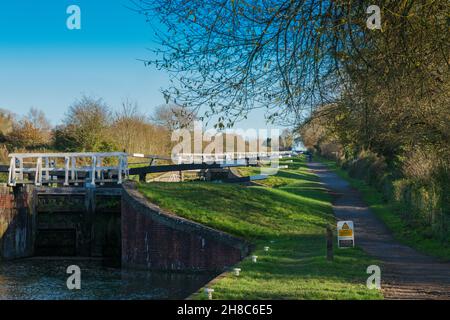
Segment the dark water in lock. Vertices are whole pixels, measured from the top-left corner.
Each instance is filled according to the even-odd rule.
[[[0,263],[0,300],[22,299],[45,300],[88,299],[99,299],[103,300],[114,299],[130,299],[134,300],[149,299],[184,299],[197,290],[214,277],[214,274],[195,274],[160,272],[124,269],[104,266],[101,262],[92,260],[66,259],[43,259],[32,258]],[[68,290],[66,283],[71,274],[66,273],[67,267],[71,265],[78,265],[81,270],[81,290]]]

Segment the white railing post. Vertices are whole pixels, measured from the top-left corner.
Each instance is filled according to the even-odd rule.
[[[125,156],[122,156],[124,160],[125,176],[125,178],[128,178],[129,176],[128,159],[127,155],[123,155]]]
[[[71,180],[74,181],[75,181],[76,177],[75,169],[76,165],[76,159],[75,157],[71,157]]]
[[[93,156],[91,157],[92,161],[91,176],[92,180],[91,178],[91,183],[93,187],[95,186],[95,182],[96,168],[96,156]]]
[[[16,181],[15,176],[15,168],[16,158],[14,157],[12,157],[10,162],[10,166],[8,174],[8,184],[12,186],[15,186]]]
[[[42,183],[42,157],[38,157],[37,160],[36,169],[35,180],[35,184],[36,186],[40,186]]]
[[[23,158],[19,158],[19,180],[23,181]]]
[[[100,181],[100,185],[104,185],[103,179],[104,181],[104,176],[103,171],[104,173],[103,166],[103,159],[102,157],[98,157],[97,160],[97,177]]]
[[[102,179],[102,171],[103,161],[102,157],[98,157],[97,160],[97,178]]]
[[[119,158],[118,176],[118,184],[122,184],[122,170],[123,160],[121,155]]]
[[[70,158],[66,156],[64,159],[65,161],[65,175],[64,186],[68,186],[69,184],[69,172]]]
[[[50,180],[49,171],[49,158],[47,157],[45,157],[45,165],[46,171],[45,169],[46,175],[45,180],[46,178],[47,182]]]

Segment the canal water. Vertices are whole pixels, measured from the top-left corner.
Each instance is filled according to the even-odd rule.
[[[134,300],[151,299],[184,299],[197,290],[214,277],[214,274],[195,274],[160,272],[153,272],[142,270],[132,270],[106,266],[102,262],[94,260],[66,259],[60,258],[53,259],[31,258],[7,262],[0,262],[0,300],[56,300],[77,299],[86,300],[99,299],[103,300],[118,299],[130,299]],[[68,278],[71,274],[65,273],[69,265],[76,265],[80,267],[81,273],[81,290],[69,290],[66,283]]]

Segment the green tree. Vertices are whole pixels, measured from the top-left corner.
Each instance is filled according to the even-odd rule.
[[[84,96],[70,106],[65,118],[63,125],[58,127],[55,131],[55,139],[54,143],[57,148],[62,150],[84,152],[108,151],[112,151],[116,148],[109,133],[110,128],[112,121],[111,113],[108,106],[100,99],[96,99]]]

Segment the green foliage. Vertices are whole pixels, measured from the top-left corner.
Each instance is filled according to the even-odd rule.
[[[415,173],[408,177],[396,177],[389,173],[383,160],[372,153],[361,154],[357,159],[346,165],[349,176],[355,178],[364,180],[367,184],[372,186],[381,193],[384,200],[394,203],[400,212],[400,216],[411,228],[415,228],[421,231],[425,236],[446,242],[450,241],[450,212],[448,202],[448,190],[450,183],[450,176],[445,166],[440,166],[428,173],[426,179]],[[423,168],[424,164],[416,163],[415,166]]]
[[[68,151],[113,151],[115,148],[108,133],[108,129],[111,124],[111,116],[108,106],[100,99],[95,99],[85,96],[70,106],[63,126],[58,128],[55,132],[54,139],[54,143],[57,148]]]
[[[423,252],[445,260],[450,260],[449,218],[448,199],[448,189],[441,189],[431,185],[426,187],[410,180],[403,179],[385,182],[391,186],[383,191],[378,189],[364,181],[350,176],[348,171],[342,169],[333,161],[322,160],[339,175],[350,182],[352,186],[361,191],[366,202],[374,213],[382,219],[398,240]],[[449,185],[448,180],[443,186]]]

